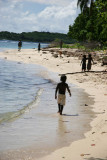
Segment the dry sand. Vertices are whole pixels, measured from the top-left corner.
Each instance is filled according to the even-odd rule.
[[[58,58],[57,56],[57,52],[55,52],[51,48],[49,52],[49,49],[38,52],[36,49],[22,49],[20,53],[16,50],[10,50],[3,52],[0,53],[0,58],[25,63],[37,64],[41,65],[45,67],[50,71],[57,72],[61,74],[69,73],[67,75],[67,81],[76,85],[78,86],[76,87],[82,88],[89,94],[93,97],[95,102],[93,106],[93,110],[96,114],[96,118],[91,122],[91,129],[89,132],[85,133],[85,138],[74,142],[69,146],[57,150],[51,154],[45,157],[38,159],[39,160],[60,160],[64,159],[69,160],[85,160],[83,159],[92,160],[99,160],[105,159],[107,160],[107,72],[101,72],[107,70],[107,66],[101,66],[101,63],[96,63],[96,64],[92,66],[92,71],[102,71],[100,72],[90,72],[82,73],[81,70],[80,62],[81,62],[80,58],[71,56],[67,56],[62,54],[62,59],[58,54]],[[72,52],[74,56],[76,52],[76,49],[69,50],[65,49],[68,53]],[[64,48],[62,53],[66,53]],[[74,72],[79,72],[81,73],[71,74],[72,73],[76,73]]]

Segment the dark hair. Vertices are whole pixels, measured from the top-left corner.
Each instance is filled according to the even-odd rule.
[[[91,57],[91,54],[87,55],[90,57]]]
[[[86,58],[86,55],[83,55],[84,58]]]
[[[65,75],[62,75],[60,79],[62,82],[65,82],[67,78]]]

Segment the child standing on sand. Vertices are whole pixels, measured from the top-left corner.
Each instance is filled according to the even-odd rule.
[[[59,111],[58,109],[58,114],[59,112],[61,116],[62,114],[63,108],[65,104],[66,97],[65,92],[66,94],[66,88],[68,90],[70,97],[71,95],[71,93],[67,83],[65,83],[67,78],[65,75],[62,75],[60,81],[61,79],[61,82],[57,84],[56,90],[55,93],[55,99],[57,99],[58,107]],[[58,99],[57,96],[57,90],[58,92]]]
[[[87,60],[88,58],[87,70],[90,71],[91,69],[92,63],[92,61],[94,65],[93,57],[92,59],[91,54],[89,54]]]
[[[87,61],[86,55],[83,55],[82,62],[81,60],[82,67],[82,71],[84,71],[85,73],[86,69],[86,59]]]
[[[21,39],[20,41],[19,39],[18,46],[18,51],[21,51],[22,43]]]

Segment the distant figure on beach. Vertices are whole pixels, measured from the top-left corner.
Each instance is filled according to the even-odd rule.
[[[85,73],[86,69],[86,59],[87,61],[86,55],[83,55],[82,62],[81,60],[82,67],[82,71],[84,71]]]
[[[19,39],[18,46],[18,51],[21,51],[22,43],[21,39],[20,41]]]
[[[62,75],[60,79],[61,81],[62,82],[58,83],[55,91],[55,99],[57,99],[58,107],[58,114],[59,112],[61,116],[62,115],[64,104],[65,106],[66,97],[65,93],[66,95],[66,88],[68,90],[70,97],[71,95],[71,93],[67,83],[65,83],[67,78],[65,75]],[[57,96],[57,91],[58,93],[58,99]]]
[[[87,66],[87,70],[90,71],[91,69],[92,63],[92,61],[94,65],[93,57],[92,59],[91,54],[89,54],[87,59],[88,61]]]
[[[60,57],[62,57],[62,51],[60,49],[58,52]]]
[[[40,52],[41,46],[39,42],[38,47],[38,52]]]
[[[63,41],[61,39],[60,44],[60,49],[62,49]]]

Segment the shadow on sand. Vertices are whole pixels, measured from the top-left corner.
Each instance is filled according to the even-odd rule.
[[[62,114],[62,116],[79,116],[79,114],[72,115],[66,114]]]
[[[87,160],[107,160],[107,159],[95,158],[91,157],[93,158],[84,158]]]

